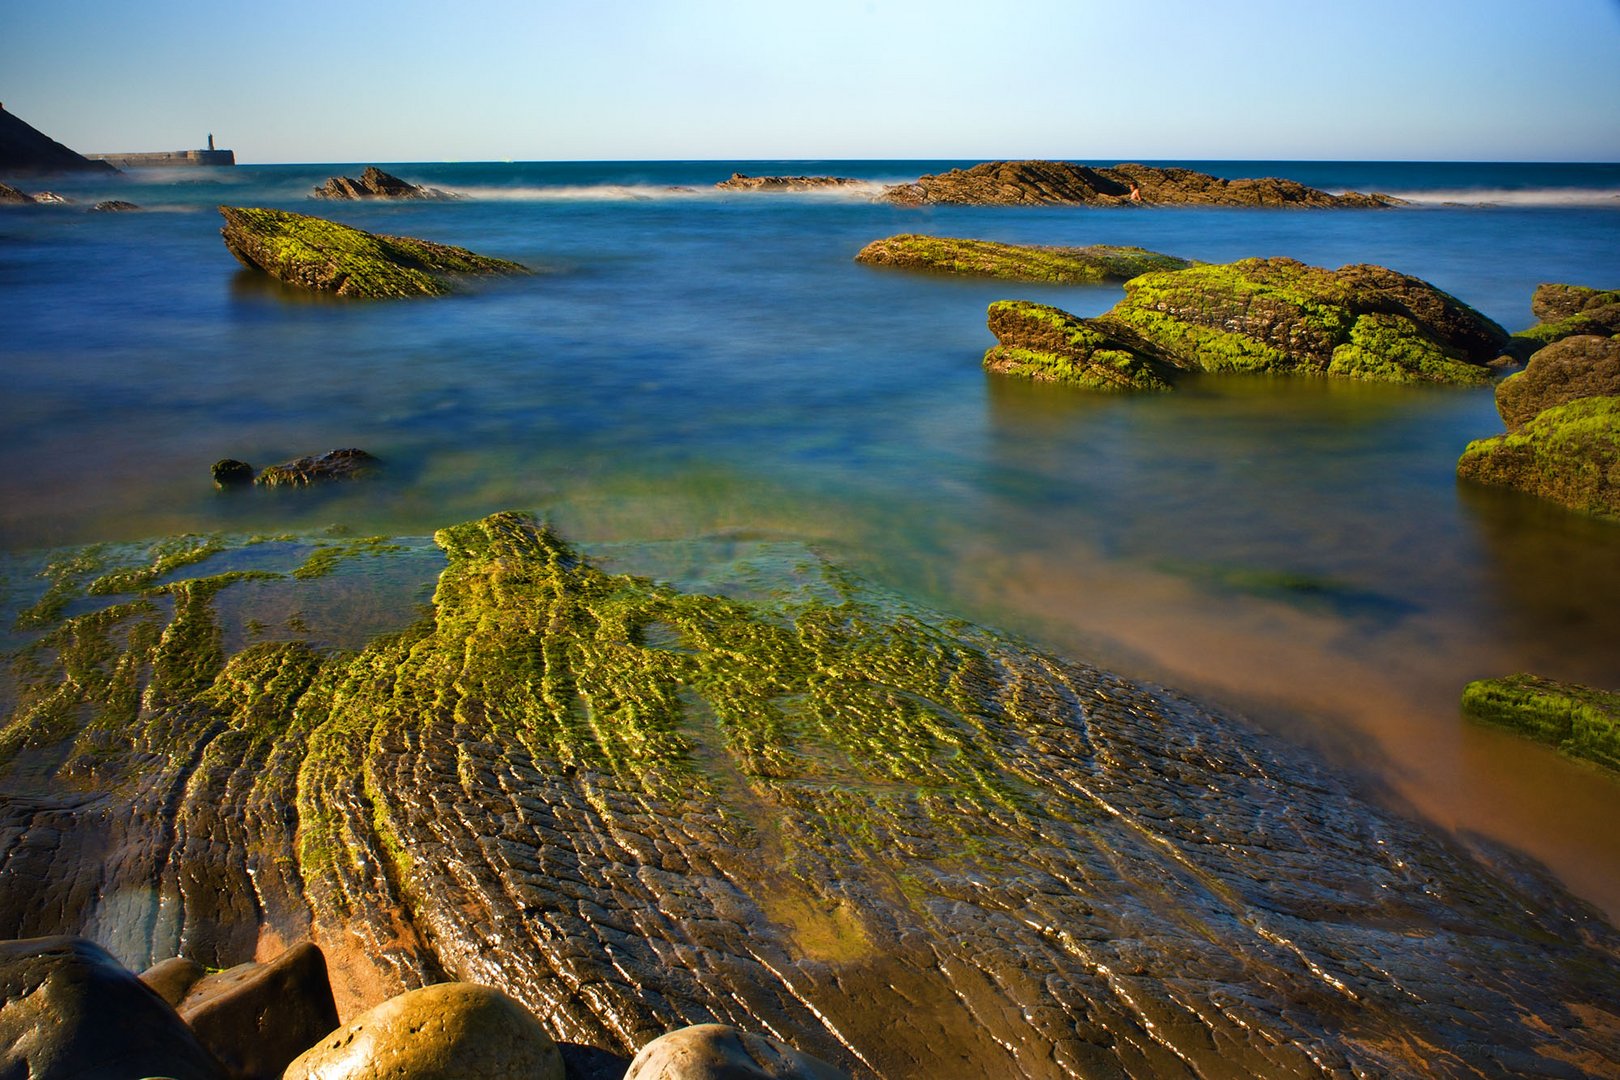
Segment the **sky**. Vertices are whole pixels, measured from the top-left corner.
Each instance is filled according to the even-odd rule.
[[[261,3],[221,0],[0,0],[0,101],[14,114],[82,153],[199,148],[211,133],[243,163],[486,160],[984,159],[1045,157],[1084,160],[1620,160],[1620,0],[976,0],[340,0]]]

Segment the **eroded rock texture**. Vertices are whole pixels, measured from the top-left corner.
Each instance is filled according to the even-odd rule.
[[[628,1054],[668,1030],[710,1021],[774,1035],[859,1077],[1082,1077],[1609,1074],[1620,1068],[1620,934],[1522,866],[1493,871],[1423,830],[1359,801],[1303,757],[1178,698],[862,592],[805,553],[781,599],[750,602],[693,594],[598,570],[532,519],[506,513],[437,534],[447,560],[429,613],[411,627],[344,654],[289,640],[241,644],[219,613],[231,592],[317,589],[334,581],[214,573],[230,550],[151,576],[114,576],[89,552],[70,553],[48,569],[49,588],[18,619],[29,631],[0,748],[0,935],[72,930],[97,936],[134,965],[181,953],[218,967],[246,959],[264,942],[317,938],[351,1007],[442,976],[500,987],[542,1018],[554,1039]],[[111,575],[128,593],[90,590]]]

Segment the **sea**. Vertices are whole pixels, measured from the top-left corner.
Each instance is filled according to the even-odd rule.
[[[1021,297],[1096,316],[1122,296],[1120,285],[1033,285],[866,268],[853,257],[870,240],[906,232],[1050,245],[1129,244],[1205,262],[1280,255],[1325,267],[1372,262],[1426,279],[1514,331],[1532,324],[1531,293],[1543,281],[1620,288],[1620,164],[1218,161],[1170,162],[1227,177],[1282,176],[1332,191],[1380,191],[1410,201],[1390,210],[896,207],[873,199],[884,187],[967,161],[384,162],[386,171],[460,196],[445,202],[316,202],[311,189],[368,162],[165,170],[49,181],[71,204],[0,209],[0,548],[15,569],[49,549],[195,533],[297,532],[413,536],[502,509],[530,509],[584,547],[791,540],[908,599],[1193,697],[1317,752],[1368,791],[1458,838],[1540,863],[1615,923],[1620,916],[1620,778],[1460,716],[1458,694],[1470,679],[1523,672],[1620,689],[1620,528],[1521,495],[1459,484],[1454,464],[1467,442],[1502,431],[1490,389],[1377,385],[1311,378],[1206,377],[1161,396],[1101,396],[984,373],[987,304]],[[324,215],[374,232],[422,237],[525,263],[533,276],[477,282],[448,299],[354,302],[295,293],[239,266],[220,242],[219,205],[268,206]],[[340,447],[363,447],[386,463],[374,481],[301,491],[216,492],[209,465],[231,457],[260,466]],[[866,184],[804,195],[716,190],[730,174],[853,176]],[[137,203],[140,212],[89,213],[106,198]]]

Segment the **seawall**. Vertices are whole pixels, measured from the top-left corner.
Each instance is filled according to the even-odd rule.
[[[163,152],[91,154],[84,155],[92,160],[105,161],[119,168],[210,166],[235,166],[234,150],[191,150]]]

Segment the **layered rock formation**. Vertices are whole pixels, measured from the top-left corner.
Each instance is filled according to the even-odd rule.
[[[108,163],[91,160],[50,138],[5,109],[0,107],[0,176],[25,176],[72,172],[118,173],[117,169]]]
[[[1553,746],[1570,755],[1620,771],[1620,694],[1523,673],[1504,678],[1473,681],[1464,690],[1461,703],[1463,712],[1474,719],[1510,729]]]
[[[779,192],[797,192],[847,188],[860,188],[870,186],[868,182],[852,178],[828,176],[751,176],[735,172],[726,180],[717,182],[715,187],[722,190],[737,190]]]
[[[998,301],[989,307],[988,325],[1001,343],[986,352],[983,362],[986,370],[1040,381],[1060,383],[1094,391],[1154,391],[1171,389],[1174,367],[1110,334],[1099,320],[1084,320],[1055,307],[1024,301]]]
[[[1128,280],[1148,271],[1182,269],[1191,264],[1186,260],[1140,248],[1099,245],[1080,247],[1056,247],[1006,244],[981,240],[902,234],[871,242],[856,255],[856,261],[869,265],[1026,281],[1078,284]]]
[[[317,198],[343,200],[387,199],[392,200],[451,200],[454,196],[441,190],[413,184],[369,165],[359,178],[337,176],[329,178],[324,185],[316,188],[312,195]]]
[[[1243,260],[1225,265],[1201,264],[1183,270],[1147,273],[1126,282],[1124,298],[1101,317],[1081,320],[1065,314],[1061,343],[1044,329],[1053,324],[1045,306],[1011,302],[991,307],[991,328],[1001,344],[985,355],[991,369],[1093,386],[1090,376],[1071,377],[1071,373],[1122,369],[1123,357],[1136,357],[1132,372],[1204,371],[1328,375],[1378,381],[1476,384],[1486,382],[1510,360],[1501,354],[1508,337],[1500,327],[1470,307],[1421,280],[1377,266],[1357,265],[1328,270],[1280,258]],[[1019,305],[1038,316],[1016,319],[1009,316]],[[1162,377],[1137,387],[1159,390]]]
[[[49,566],[14,621],[23,637],[0,738],[0,934],[84,931],[136,966],[180,953],[216,967],[250,958],[262,939],[319,941],[351,1008],[445,977],[497,986],[539,1016],[554,1040],[628,1054],[675,1027],[712,1022],[773,1034],[853,1075],[987,1077],[1542,1073],[1601,1076],[1619,1069],[1620,935],[1522,865],[1500,876],[1443,840],[1359,799],[1301,755],[1176,697],[866,592],[800,548],[749,554],[750,574],[774,566],[775,599],[729,600],[602,572],[533,520],[507,513],[438,533],[444,561],[431,611],[398,632],[338,652],[262,630],[291,611],[351,610],[357,578],[291,576],[302,549],[276,540],[166,542],[145,553],[106,547],[65,553]]]
[[[452,291],[451,275],[496,275],[528,273],[527,269],[516,263],[475,254],[465,249],[413,238],[378,235],[323,219],[279,210],[221,206],[226,223],[221,233],[227,248],[246,268],[265,272],[288,285],[343,296],[377,298],[444,295]]]
[[[1397,204],[1401,201],[1385,195],[1348,192],[1337,196],[1282,178],[1224,179],[1186,169],[1123,164],[1106,169],[1064,162],[1034,160],[989,162],[936,175],[925,175],[915,182],[890,188],[883,197],[902,206],[940,203],[974,205],[1079,205],[1102,206],[1156,205],[1192,205],[1379,208]]]

